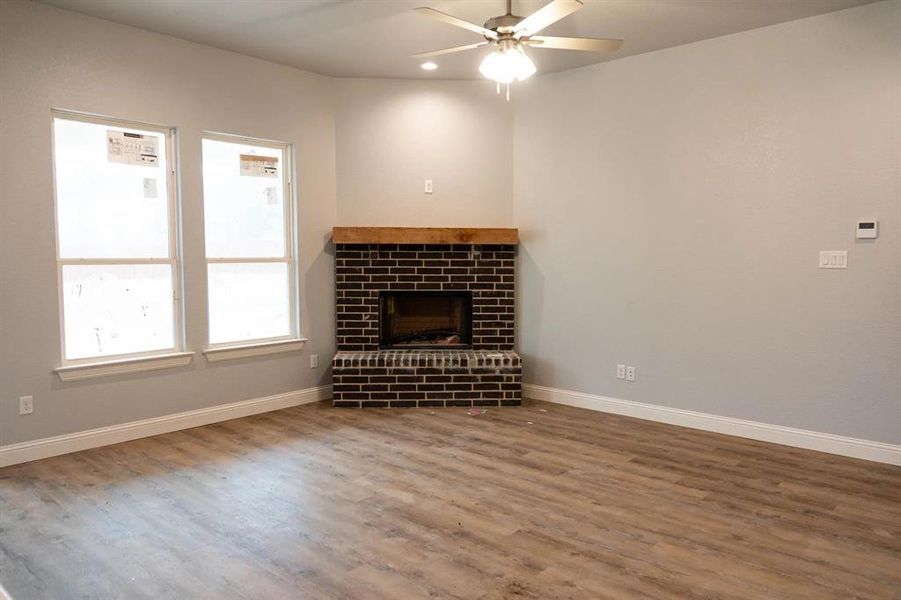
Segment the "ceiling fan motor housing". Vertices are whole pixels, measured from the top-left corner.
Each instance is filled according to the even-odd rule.
[[[523,20],[524,17],[508,14],[494,17],[485,22],[484,27],[487,29],[495,31],[501,35],[511,35],[516,24]]]

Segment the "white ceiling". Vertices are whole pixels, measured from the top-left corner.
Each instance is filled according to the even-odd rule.
[[[430,73],[421,70],[412,53],[482,41],[479,35],[414,14],[413,8],[427,5],[478,24],[505,11],[503,0],[41,0],[52,5],[323,74],[344,77],[479,79],[477,66],[485,48],[437,58],[439,69]],[[864,4],[875,0],[583,0],[585,8],[541,32],[545,35],[623,38],[625,43],[619,52],[609,55],[553,50],[531,50],[540,73],[557,71],[674,46]],[[526,16],[550,0],[513,0],[514,14]]]

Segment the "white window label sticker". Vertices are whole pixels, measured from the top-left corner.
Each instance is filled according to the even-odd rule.
[[[278,157],[272,157],[262,156],[247,154],[240,154],[240,176],[250,176],[276,178],[278,177]]]
[[[107,130],[107,139],[108,161],[132,165],[156,166],[158,162],[159,150],[159,140],[158,136],[120,131]]]
[[[278,196],[278,192],[276,187],[267,187],[264,191],[264,195],[266,199],[268,205],[276,205],[279,199]]]
[[[143,178],[143,189],[144,197],[154,199],[158,197],[157,186],[157,182],[156,178]]]

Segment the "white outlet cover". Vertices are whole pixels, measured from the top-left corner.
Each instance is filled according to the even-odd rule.
[[[627,381],[635,381],[636,374],[636,370],[635,367],[631,366],[627,366],[626,371],[626,377]]]
[[[310,367],[313,368],[317,368],[319,365],[319,356],[318,354],[314,354],[310,356]]]
[[[623,364],[617,364],[616,367],[616,377],[619,379],[625,379],[626,373],[626,366]]]
[[[24,415],[33,414],[33,396],[23,396],[19,398],[19,414]]]

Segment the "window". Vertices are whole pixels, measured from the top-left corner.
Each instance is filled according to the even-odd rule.
[[[243,344],[297,338],[293,213],[290,176],[290,147],[286,144],[207,133],[203,140],[203,184],[208,286],[209,339],[210,346]]]
[[[171,169],[173,129],[66,113],[54,112],[53,125],[58,273],[61,302],[62,364],[69,365],[172,353],[182,348],[180,320],[174,175]]]

